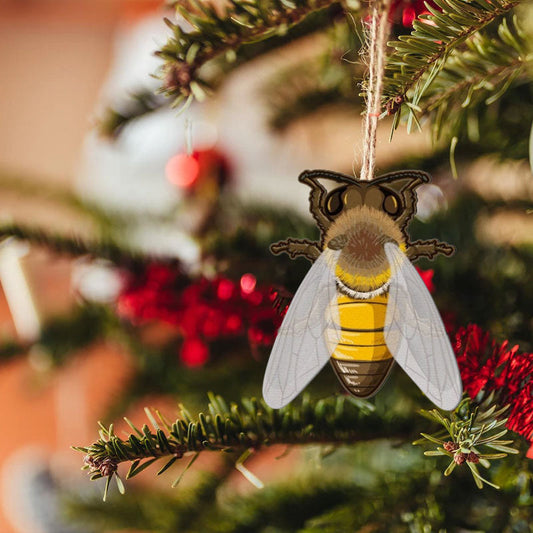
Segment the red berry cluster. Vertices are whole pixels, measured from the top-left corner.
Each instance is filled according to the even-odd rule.
[[[137,324],[158,320],[177,327],[184,339],[180,354],[181,361],[188,366],[200,366],[206,363],[209,358],[209,342],[217,340],[246,336],[252,348],[272,344],[277,330],[283,318],[274,307],[275,293],[267,287],[258,286],[255,277],[251,274],[244,274],[237,282],[221,276],[214,279],[201,278],[192,280],[177,268],[152,263],[142,273],[135,275],[130,274],[117,301],[117,307],[120,315]]]
[[[510,347],[508,340],[501,343],[496,342],[489,334],[476,325],[470,325],[465,328],[460,328],[455,336],[454,347],[460,369],[465,390],[471,398],[475,398],[482,390],[488,393],[496,392],[502,405],[508,405],[510,409],[507,427],[533,442],[533,353],[520,353],[517,346]]]

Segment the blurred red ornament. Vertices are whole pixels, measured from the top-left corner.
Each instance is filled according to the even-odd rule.
[[[189,367],[197,367],[202,366],[209,360],[209,350],[206,344],[201,340],[197,338],[188,338],[184,340],[180,353],[180,358],[185,365]]]
[[[257,281],[254,275],[249,273],[247,273],[242,276],[240,280],[240,286],[243,293],[248,295],[252,293],[254,291]]]
[[[217,295],[219,299],[224,300],[229,300],[233,295],[235,285],[230,279],[224,279],[219,282],[217,290]]]
[[[423,270],[421,269],[417,266],[415,266],[416,269],[430,293],[433,293],[435,289],[435,286],[433,282],[434,270],[430,269],[428,270]]]
[[[403,26],[407,27],[411,26],[413,22],[417,15],[416,11],[412,5],[408,5],[403,9],[402,16],[402,22]]]
[[[197,159],[193,155],[181,154],[177,154],[168,161],[165,167],[165,173],[169,182],[181,188],[190,188],[198,178],[200,173],[200,165]]]
[[[205,314],[202,318],[202,326],[200,331],[203,336],[207,339],[215,339],[221,336],[224,318],[223,310],[214,306],[210,306],[209,310]]]
[[[394,0],[391,6],[390,17],[391,21],[395,23],[400,23],[405,27],[411,27],[415,19],[421,15],[430,13],[426,6],[426,2],[431,8],[437,8],[436,4],[430,0],[429,1],[419,0]]]
[[[238,314],[232,314],[226,318],[223,330],[224,334],[228,335],[232,335],[241,334],[243,327],[243,321]]]
[[[222,153],[215,149],[207,149],[205,150],[195,150],[191,154],[181,153],[177,154],[170,158],[165,167],[165,173],[169,182],[190,193],[196,192],[199,187],[208,186],[213,186],[217,188],[221,188],[228,183],[231,169],[228,160]]]

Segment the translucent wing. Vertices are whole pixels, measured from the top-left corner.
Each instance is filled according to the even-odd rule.
[[[440,316],[431,296],[424,283],[409,260],[395,244],[387,243],[384,248],[391,267],[391,280],[384,332],[386,344],[394,358],[433,403],[444,410],[451,410],[456,407],[462,397],[462,384],[457,362]]]
[[[337,305],[337,294],[335,276],[335,266],[340,252],[328,250],[322,253],[312,266],[299,287],[292,301],[277,335],[266,369],[263,384],[263,396],[267,404],[273,408],[280,408],[296,397],[321,369],[329,359],[340,339],[339,316]]]

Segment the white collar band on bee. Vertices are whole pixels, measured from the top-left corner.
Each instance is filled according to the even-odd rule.
[[[339,291],[343,294],[355,300],[365,300],[374,298],[383,294],[389,290],[390,280],[388,281],[380,287],[374,290],[366,292],[358,291],[352,289],[348,287],[338,278],[336,278],[336,285]]]

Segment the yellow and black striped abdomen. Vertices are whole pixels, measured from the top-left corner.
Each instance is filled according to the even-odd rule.
[[[340,340],[331,358],[332,365],[338,377],[348,392],[360,398],[366,398],[376,393],[379,389],[390,371],[393,360],[384,340],[384,328],[388,294],[365,300],[355,300],[343,295],[338,296],[338,305],[341,334]]]

